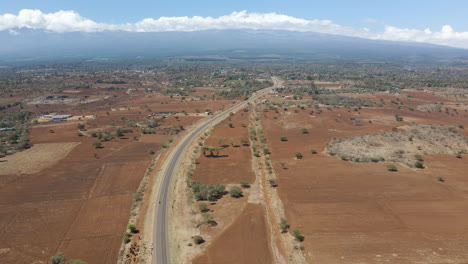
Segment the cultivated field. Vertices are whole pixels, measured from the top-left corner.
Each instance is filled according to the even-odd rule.
[[[297,228],[305,234],[303,253],[309,263],[462,263],[467,260],[468,226],[463,219],[467,217],[468,202],[467,189],[468,180],[463,176],[467,169],[465,157],[457,158],[455,153],[466,146],[466,138],[457,134],[457,130],[463,135],[467,135],[463,128],[450,132],[447,127],[413,125],[422,128],[421,134],[405,121],[450,126],[467,125],[467,116],[424,112],[391,108],[363,108],[358,111],[350,111],[346,108],[329,108],[322,106],[323,112],[310,114],[308,109],[296,111],[279,109],[278,114],[271,110],[263,114],[262,121],[277,178],[277,189],[284,204],[287,219],[292,228]],[[383,153],[378,151],[380,147],[386,151],[402,147],[403,141],[415,145],[414,150],[403,148],[404,153],[409,150],[422,155],[426,169],[409,168],[400,164],[405,160],[391,159],[399,171],[393,172],[387,169],[388,162],[378,160],[371,162],[370,158],[376,156],[388,157]],[[396,133],[407,133],[395,143],[389,142],[381,135]],[[413,105],[428,103],[422,95],[414,94]],[[369,163],[352,162],[353,155],[360,158],[369,157]],[[395,121],[394,114],[406,117],[403,122]],[[448,155],[428,155],[432,151]],[[408,140],[409,135],[414,135],[414,143]],[[297,159],[296,152],[302,153],[302,158]],[[398,127],[399,132],[391,132],[394,127]],[[340,153],[350,157],[340,159]],[[326,147],[331,141],[330,149],[326,152]],[[327,155],[331,152],[337,152],[335,156]],[[303,133],[302,128],[306,128],[308,133]],[[313,148],[318,154],[310,153]],[[422,146],[420,151],[416,146]],[[287,140],[282,141],[283,135]]]

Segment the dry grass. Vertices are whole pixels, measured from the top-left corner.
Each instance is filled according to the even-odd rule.
[[[54,164],[66,156],[73,148],[79,144],[79,142],[68,142],[66,143],[54,143],[36,144],[31,148],[6,157],[0,160],[0,175],[23,174],[30,174],[38,172]]]
[[[331,155],[337,155],[342,159],[357,162],[377,162],[381,161],[398,162],[406,165],[413,168],[416,160],[421,159],[423,155],[434,154],[449,154],[466,153],[468,148],[468,138],[461,135],[457,132],[455,127],[451,127],[436,125],[417,124],[413,123],[399,128],[400,131],[382,133],[341,138],[336,138],[327,145],[327,153]]]

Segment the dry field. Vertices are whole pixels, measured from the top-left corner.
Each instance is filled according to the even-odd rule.
[[[68,143],[52,143],[36,144],[31,148],[0,159],[0,175],[25,174],[33,174],[53,165],[62,159],[75,147],[81,143],[77,142],[70,142]],[[7,183],[2,181],[2,186]]]
[[[262,205],[250,202],[251,188],[242,188],[244,197],[234,198],[227,194],[215,202],[207,202],[209,213],[216,223],[213,227],[203,223],[203,216],[198,218],[200,232],[207,242],[199,246],[200,252],[190,263],[272,263],[272,254],[269,239],[269,229],[265,219],[265,211]],[[249,113],[240,111],[233,116],[217,125],[205,142],[205,146],[214,146],[225,145],[224,149],[220,151],[219,157],[210,157],[208,152],[198,158],[193,180],[211,184],[221,183],[227,185],[227,190],[232,186],[239,186],[239,181],[246,180],[252,185],[255,181],[255,175],[252,169],[252,154],[250,146],[243,146],[239,140],[248,138]],[[194,210],[198,212],[198,201],[194,206]],[[217,141],[218,137],[226,138],[221,142]],[[236,139],[231,145],[229,139]],[[232,123],[233,127],[229,127],[228,123]]]
[[[90,263],[116,263],[122,241],[122,235],[126,230],[134,194],[153,156],[147,152],[150,148],[157,152],[173,136],[161,135],[141,135],[138,128],[128,127],[125,122],[130,119],[145,120],[147,108],[140,104],[141,97],[132,97],[121,92],[109,92],[121,96],[115,98],[111,97],[103,101],[73,106],[65,104],[30,106],[24,107],[32,111],[49,111],[80,116],[91,114],[96,115],[95,119],[32,125],[30,136],[33,147],[25,151],[3,158],[0,164],[0,231],[2,235],[0,239],[0,263],[31,263],[35,261],[45,261],[57,252],[62,252],[69,258],[76,258]],[[88,130],[114,131],[118,126],[134,130],[122,137],[103,142],[103,148],[97,149],[90,144],[98,139],[78,135],[77,123],[85,124]],[[155,103],[155,98],[141,99],[146,103],[153,103],[151,111],[182,111],[202,107],[202,104],[193,105],[189,102],[181,105],[168,97],[168,104]],[[181,116],[178,121],[172,116],[161,123],[162,127],[180,125],[187,127],[201,118],[192,116]],[[223,101],[216,101],[208,104],[214,111],[223,105]],[[111,106],[119,105],[130,106],[121,111],[111,111]]]
[[[262,121],[278,183],[277,189],[284,204],[287,219],[292,229],[300,229],[305,235],[303,254],[309,263],[464,263],[468,258],[468,225],[465,220],[468,216],[468,179],[464,176],[468,169],[465,155],[461,160],[452,155],[428,155],[424,157],[427,168],[422,170],[411,169],[397,164],[398,172],[387,171],[386,163],[355,163],[325,154],[326,145],[335,138],[341,138],[388,132],[393,128],[408,124],[406,121],[453,126],[461,124],[467,125],[467,118],[462,115],[449,115],[442,113],[431,113],[394,108],[387,104],[386,108],[368,109],[364,108],[357,112],[342,108],[327,110],[323,107],[323,114],[309,115],[307,108],[296,113],[280,111],[278,115],[271,110],[263,115]],[[395,121],[395,113],[405,117],[404,123]],[[426,104],[431,102],[415,100],[407,104]],[[301,152],[304,158],[296,160],[294,152]],[[301,128],[308,128],[309,134],[301,134]],[[359,124],[349,118],[360,118]],[[316,149],[318,154],[311,154],[310,149]],[[288,141],[280,141],[281,136],[287,137]],[[437,181],[438,177],[443,177],[445,182]]]

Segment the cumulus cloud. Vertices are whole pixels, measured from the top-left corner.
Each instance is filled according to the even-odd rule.
[[[309,32],[316,32],[375,39],[420,42],[468,48],[468,32],[457,32],[449,25],[443,26],[440,31],[401,28],[385,25],[383,31],[379,32],[372,31],[367,28],[358,28],[339,25],[329,20],[308,20],[275,13],[250,13],[246,11],[234,12],[228,15],[213,18],[196,16],[190,17],[172,17],[148,18],[135,23],[117,24],[99,23],[83,17],[75,11],[60,11],[52,13],[44,13],[39,10],[22,9],[17,15],[11,14],[0,15],[0,31],[8,29],[11,34],[16,34],[19,28],[42,29],[57,32],[71,32],[78,31],[85,32],[118,31],[150,32],[173,31],[191,31],[213,29],[259,29],[282,30]],[[374,19],[369,18],[363,21],[367,23],[381,23]]]

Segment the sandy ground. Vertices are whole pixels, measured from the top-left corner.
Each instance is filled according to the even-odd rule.
[[[51,143],[37,144],[27,150],[10,155],[0,159],[0,175],[23,174],[29,174],[36,173],[55,164],[65,157],[73,148],[77,146],[81,142],[69,142],[67,143]]]

